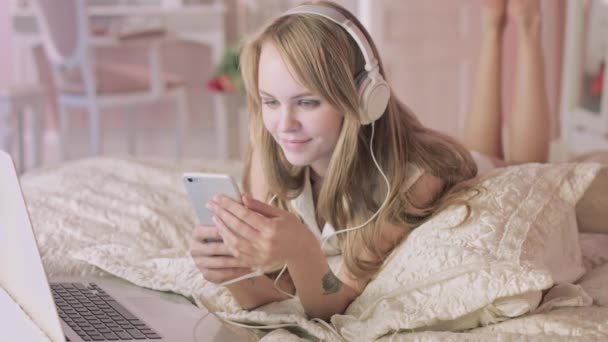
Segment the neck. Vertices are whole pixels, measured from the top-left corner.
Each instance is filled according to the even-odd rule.
[[[324,178],[320,175],[314,170],[313,170],[311,166],[310,170],[310,174],[309,174],[311,186],[313,197],[313,201],[316,205],[317,199],[320,191],[323,179]]]
[[[313,203],[316,209],[321,188],[323,177],[310,167],[310,179],[313,201]],[[319,215],[318,210],[315,210],[316,220],[318,227],[324,227],[324,221]],[[321,229],[323,228],[318,228]]]
[[[310,170],[310,180],[312,185],[320,184],[321,183],[323,179],[323,175],[318,173],[318,172],[311,167]]]
[[[326,174],[329,167],[329,159],[327,158],[322,158],[318,160],[317,160],[309,165],[309,166],[311,173],[311,178],[315,177],[319,180],[320,180],[325,177]]]

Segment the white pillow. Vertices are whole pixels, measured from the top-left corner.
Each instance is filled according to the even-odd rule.
[[[529,164],[494,171],[483,183],[485,190],[469,202],[473,209],[469,220],[461,226],[454,227],[464,217],[465,211],[463,207],[448,208],[414,231],[393,253],[384,267],[343,315],[334,315],[332,322],[342,336],[349,340],[372,340],[396,331],[429,330],[461,330],[489,324],[530,312],[538,306],[541,298],[541,291],[549,288],[555,283],[572,283],[584,273],[579,243],[574,206],[594,178],[601,166],[596,164],[571,164],[549,165]]]

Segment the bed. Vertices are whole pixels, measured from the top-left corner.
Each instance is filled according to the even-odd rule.
[[[269,341],[325,340],[331,341],[354,340],[404,341],[457,340],[477,341],[496,340],[538,341],[608,340],[608,234],[578,234],[574,207],[590,189],[604,186],[597,179],[608,179],[605,156],[588,156],[583,163],[537,165],[533,164],[498,170],[488,176],[484,187],[492,189],[477,197],[480,208],[473,211],[473,223],[457,226],[463,211],[461,207],[450,208],[419,228],[393,252],[378,275],[343,315],[335,315],[330,324],[308,319],[297,299],[270,304],[253,311],[242,311],[227,290],[215,287],[205,281],[190,258],[188,250],[191,229],[195,226],[195,217],[181,183],[181,173],[187,171],[230,173],[239,180],[240,162],[186,160],[178,163],[162,160],[101,157],[81,160],[31,172],[22,177],[22,186],[47,273],[51,276],[84,276],[118,277],[149,289],[174,292],[215,313],[220,319],[260,328],[253,329],[226,324],[247,339]],[[608,223],[590,210],[583,224],[599,226]],[[329,260],[333,269],[340,266],[339,257]],[[269,325],[282,327],[264,329]]]

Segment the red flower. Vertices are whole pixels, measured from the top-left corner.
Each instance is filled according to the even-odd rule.
[[[209,89],[213,91],[230,93],[235,92],[236,88],[230,78],[225,74],[222,74],[210,80],[207,85]]]
[[[602,63],[598,72],[594,77],[591,86],[591,90],[592,94],[596,96],[600,96],[602,92],[604,80],[604,75],[605,65],[606,64]]]
[[[222,90],[221,84],[217,77],[209,81],[207,85],[209,89],[213,91],[217,91],[221,92]]]

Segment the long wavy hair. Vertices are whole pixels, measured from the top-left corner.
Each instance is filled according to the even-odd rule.
[[[359,48],[351,36],[334,22],[315,14],[293,14],[276,18],[248,41],[241,53],[240,66],[246,89],[250,116],[251,145],[260,155],[267,188],[266,201],[276,194],[276,205],[293,212],[289,202],[302,192],[305,184],[306,167],[295,166],[289,163],[280,147],[264,126],[262,119],[262,105],[258,87],[258,67],[262,49],[265,44],[274,45],[301,84],[312,92],[317,94],[344,114],[342,128],[325,177],[322,183],[316,206],[318,216],[339,230],[361,224],[379,209],[387,190],[384,180],[373,163],[370,153],[371,125],[361,125],[361,115],[355,78],[364,69],[365,61]],[[382,117],[375,122],[375,137],[373,143],[373,152],[380,166],[389,179],[391,189],[387,203],[375,220],[361,229],[337,235],[346,267],[354,276],[361,277],[377,272],[389,251],[380,249],[383,223],[387,222],[402,227],[407,232],[427,219],[437,210],[462,200],[460,194],[468,188],[463,181],[473,178],[478,171],[469,151],[451,137],[424,127],[411,110],[391,94],[388,106]],[[443,180],[445,185],[433,203],[423,208],[414,207],[404,186],[411,176],[406,166],[411,162],[425,171]],[[385,74],[376,47],[367,31],[349,11],[331,2],[319,1],[316,5],[331,7],[355,23],[368,39],[380,66],[380,73]],[[250,149],[243,180],[244,188],[250,189],[249,169],[251,165],[251,153]],[[371,260],[360,259],[363,251],[372,256]],[[371,196],[379,191],[382,196]]]

